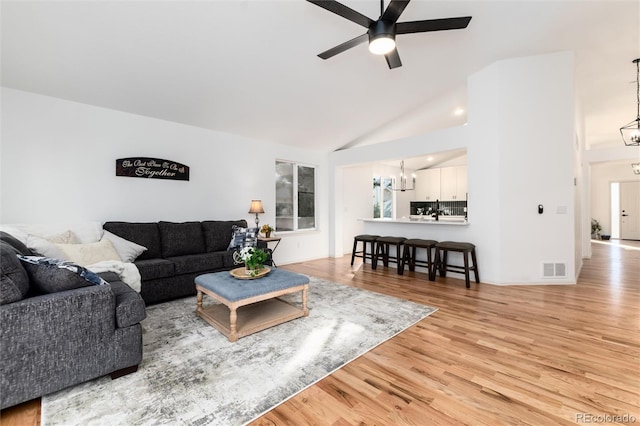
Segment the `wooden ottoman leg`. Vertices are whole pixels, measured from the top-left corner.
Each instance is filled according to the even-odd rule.
[[[304,286],[302,296],[302,302],[303,306],[302,307],[304,317],[309,315],[309,311],[307,306],[308,298],[308,286]]]
[[[234,342],[238,340],[239,339],[237,331],[237,309],[235,306],[229,308],[230,310],[230,330],[229,341]]]

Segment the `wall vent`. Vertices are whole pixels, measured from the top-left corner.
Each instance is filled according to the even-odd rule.
[[[545,262],[542,265],[543,278],[548,278],[567,277],[566,272],[567,270],[566,263]]]

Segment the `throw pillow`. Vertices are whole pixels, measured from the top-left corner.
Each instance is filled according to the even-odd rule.
[[[87,266],[102,261],[113,260],[120,261],[122,260],[109,239],[103,239],[97,242],[85,244],[57,244],[57,245],[65,255],[65,258],[82,266]]]
[[[104,232],[103,239],[108,239],[113,245],[123,262],[134,262],[141,254],[147,250],[147,248],[143,246],[118,236],[110,232],[105,230]]]
[[[76,244],[80,243],[75,234],[70,230],[64,232],[56,235],[45,236],[44,238],[53,243],[68,244]]]
[[[29,290],[29,279],[26,271],[21,264],[17,257],[18,251],[2,240],[0,243],[0,305],[15,302],[23,299]]]
[[[4,231],[0,231],[0,241],[4,242],[13,247],[19,254],[26,255],[33,255],[32,251],[20,240],[12,235]]]
[[[248,228],[240,227],[234,224],[232,237],[227,250],[233,250],[240,249],[246,247],[255,247],[257,244],[258,228]]]
[[[64,253],[56,244],[58,242],[63,243],[66,241],[67,244],[79,243],[71,231],[67,231],[61,234],[44,237],[37,236],[32,234],[28,234],[26,240],[26,246],[35,253],[41,256],[60,259],[69,260]]]
[[[108,283],[101,277],[81,266],[68,261],[36,256],[27,256],[17,255],[27,272],[31,283],[37,292],[47,294],[84,287],[92,284],[97,285],[104,285]]]

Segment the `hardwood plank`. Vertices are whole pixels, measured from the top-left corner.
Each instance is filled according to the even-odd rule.
[[[369,264],[357,263],[351,268],[350,256],[286,265],[285,269],[437,307],[438,311],[255,420],[251,425],[344,425],[348,424],[453,425],[457,424],[500,425],[576,424],[579,414],[605,415],[630,415],[640,422],[640,242],[613,241],[609,244],[592,243],[592,259],[585,260],[577,285],[497,286],[478,284],[466,290],[463,280],[437,277],[436,282],[429,282],[425,273],[407,271],[399,277],[393,267],[372,270]],[[16,407],[2,412],[2,424],[38,424],[40,419],[39,405],[37,409]]]

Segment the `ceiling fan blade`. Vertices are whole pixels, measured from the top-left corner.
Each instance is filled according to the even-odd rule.
[[[390,69],[392,69],[403,66],[401,61],[396,47],[393,51],[385,55],[385,58]]]
[[[345,51],[362,43],[368,40],[368,34],[366,33],[355,38],[343,43],[328,50],[319,54],[318,56],[323,59],[327,59]]]
[[[396,34],[403,34],[427,32],[444,30],[461,29],[466,28],[472,18],[470,15],[466,17],[448,18],[418,21],[402,22],[396,24]]]
[[[392,0],[389,4],[384,12],[381,17],[382,20],[395,23],[404,10],[408,4],[410,0]]]
[[[309,2],[349,20],[366,28],[369,28],[374,21],[358,12],[334,0],[306,0]]]

